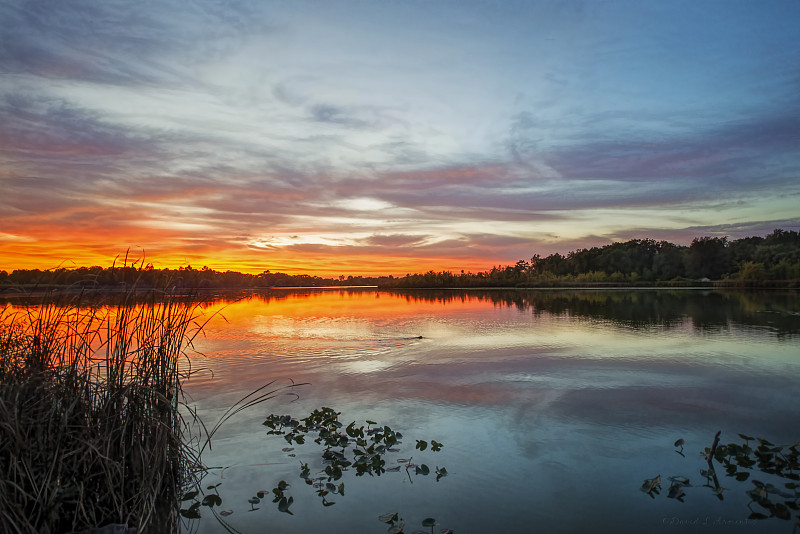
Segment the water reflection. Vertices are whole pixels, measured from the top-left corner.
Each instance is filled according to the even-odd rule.
[[[444,291],[382,292],[374,290],[334,289],[206,295],[201,307],[206,317],[215,316],[194,343],[200,354],[190,360],[194,369],[208,369],[189,380],[186,389],[210,423],[239,398],[272,379],[308,382],[295,403],[278,399],[264,410],[300,414],[325,405],[344,412],[342,420],[379,420],[412,437],[434,438],[446,444],[438,460],[452,473],[439,484],[403,484],[399,478],[386,477],[348,486],[348,497],[324,511],[313,494],[295,493],[295,517],[246,511],[251,493],[296,476],[297,463],[311,458],[286,458],[281,441],[267,442],[261,430],[262,412],[243,414],[224,427],[207,462],[229,468],[208,483],[224,482],[226,507],[235,510],[230,523],[243,532],[260,532],[265,521],[276,532],[321,531],[378,531],[377,514],[399,510],[411,526],[432,515],[457,532],[529,531],[532,524],[547,532],[601,531],[664,532],[664,518],[678,518],[682,532],[693,532],[685,521],[697,517],[746,518],[747,495],[734,492],[720,504],[713,496],[699,495],[683,503],[668,498],[653,500],[638,490],[646,476],[685,474],[718,429],[726,442],[743,432],[786,444],[800,438],[795,422],[800,420],[800,298],[792,292],[725,292],[702,290]],[[676,439],[685,439],[685,458],[674,453]],[[216,524],[201,522],[200,532],[218,532]]]
[[[402,293],[408,300],[447,303],[474,300],[490,302],[497,305],[513,307],[521,311],[531,310],[535,314],[544,313],[588,317],[607,320],[636,328],[650,328],[654,326],[682,326],[688,317],[695,328],[712,331],[728,328],[733,324],[769,328],[780,336],[800,333],[800,327],[797,292],[791,291],[762,292],[699,290],[688,289],[674,290],[645,290],[573,290],[497,291],[472,292],[466,291],[409,291]]]
[[[345,412],[344,419],[376,419],[408,434],[434,438],[446,444],[440,460],[452,474],[439,486],[414,485],[413,490],[388,477],[353,490],[354,499],[341,499],[337,511],[301,508],[303,519],[277,518],[276,530],[370,530],[376,515],[392,510],[398,501],[415,513],[447,521],[447,527],[466,532],[527,530],[532,521],[549,532],[570,532],[584,528],[636,532],[661,529],[663,517],[705,516],[716,503],[703,499],[653,501],[638,490],[651,467],[678,475],[720,428],[727,439],[742,431],[789,443],[800,437],[791,421],[800,420],[800,339],[800,307],[796,294],[699,291],[446,291],[378,292],[374,290],[311,290],[300,292],[278,291],[240,295],[240,300],[220,298],[209,302],[207,312],[220,312],[228,321],[212,321],[198,346],[206,356],[194,360],[215,372],[189,384],[189,390],[209,414],[271,378],[290,379],[311,383],[285,412],[297,413],[325,405]],[[213,461],[233,468],[225,472],[244,484],[249,477],[235,468],[281,457],[279,442],[274,450],[256,433],[261,421],[255,416],[231,424]],[[727,518],[746,505],[747,496],[732,496],[712,512]],[[565,517],[558,511],[578,499],[586,515]],[[285,471],[275,468],[262,474],[268,478],[296,476],[288,463]],[[686,458],[674,454],[673,443],[685,438]],[[242,529],[257,524],[240,518]]]

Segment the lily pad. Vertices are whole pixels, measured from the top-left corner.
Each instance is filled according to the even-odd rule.
[[[180,515],[188,519],[198,519],[202,517],[199,512],[200,502],[196,502],[188,509],[180,509]]]
[[[644,492],[647,493],[653,492],[656,488],[660,487],[661,479],[660,475],[657,476],[650,479],[646,479],[643,483],[640,489]]]
[[[290,496],[289,499],[283,498],[279,501],[278,506],[279,511],[287,513],[293,515],[289,508],[293,502],[294,498]]]
[[[379,521],[386,523],[390,523],[398,520],[398,513],[386,513],[379,516],[378,517]],[[374,424],[376,423],[371,423]]]
[[[195,498],[199,493],[199,491],[192,491],[187,493],[183,496],[181,500],[184,501],[191,500]]]
[[[222,504],[222,500],[220,496],[215,494],[210,494],[205,496],[201,505],[211,507],[218,506]]]
[[[667,498],[673,498],[678,500],[682,500],[682,498],[686,495],[681,485],[678,484],[670,486]]]
[[[438,524],[434,518],[427,518],[422,521],[422,526],[427,527],[429,527],[434,526]]]

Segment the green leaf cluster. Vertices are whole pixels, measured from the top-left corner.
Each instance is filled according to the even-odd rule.
[[[376,421],[366,420],[366,425],[358,425],[354,421],[345,426],[339,419],[340,413],[326,406],[315,410],[300,420],[287,415],[269,414],[262,424],[268,428],[267,435],[280,435],[290,444],[305,444],[307,438],[322,447],[321,460],[325,466],[320,477],[313,477],[308,463],[300,463],[300,477],[306,484],[314,487],[324,506],[334,505],[334,501],[329,500],[331,495],[345,495],[344,482],[339,482],[347,471],[354,471],[356,476],[379,476],[387,471],[385,455],[390,452],[398,452],[396,446],[402,443],[403,435],[386,425],[380,426]],[[406,462],[406,472],[410,477],[412,467],[414,474],[426,476],[432,471],[426,464],[418,465],[411,463],[409,458]],[[447,475],[446,469],[436,466],[436,481]],[[432,439],[429,448],[435,452],[440,451],[443,445]],[[417,440],[416,449],[425,450],[429,447],[427,441]],[[398,471],[400,465],[387,470]],[[285,487],[279,487],[280,493],[282,497]]]
[[[800,457],[799,442],[786,446],[776,445],[768,440],[739,433],[742,443],[718,444],[716,437],[713,445],[706,448],[700,453],[707,463],[708,469],[700,469],[700,475],[706,480],[702,486],[710,488],[712,495],[723,501],[725,488],[721,485],[716,473],[715,462],[723,468],[726,476],[738,482],[747,482],[751,484],[745,492],[750,499],[748,506],[750,512],[749,519],[766,519],[772,517],[785,520],[791,520],[793,513],[800,522]],[[686,494],[684,488],[692,487],[688,478],[681,476],[668,477],[671,483],[667,497],[682,501]],[[652,498],[659,494],[661,487],[661,475],[645,480],[640,489]],[[753,478],[759,472],[770,477],[773,482],[766,482]]]

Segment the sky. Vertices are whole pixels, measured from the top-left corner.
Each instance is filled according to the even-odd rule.
[[[643,237],[689,245],[693,237],[766,235],[776,228],[798,230],[800,223],[800,4],[797,0],[459,1],[429,0],[320,1],[190,0],[125,1],[1,0],[0,5],[0,270],[109,265],[118,257],[141,258],[159,268],[185,266],[258,273],[267,270],[299,274],[404,274],[431,270],[478,271],[532,257]]]

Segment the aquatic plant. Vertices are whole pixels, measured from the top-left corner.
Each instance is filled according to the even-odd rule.
[[[386,467],[386,453],[399,452],[396,446],[400,444],[403,436],[386,425],[381,426],[375,421],[367,420],[365,425],[357,426],[355,420],[346,426],[338,420],[341,413],[323,406],[300,420],[288,415],[270,414],[262,424],[269,428],[268,435],[281,435],[290,444],[305,445],[308,434],[314,434],[313,441],[322,446],[321,459],[325,467],[318,477],[312,477],[308,463],[300,463],[300,477],[306,484],[314,487],[324,506],[330,506],[336,503],[330,499],[332,495],[344,496],[344,482],[337,483],[348,469],[355,471],[355,476],[378,476],[388,471],[399,471],[403,466]],[[407,476],[412,483],[412,474],[426,476],[432,472],[427,464],[416,465],[409,459],[397,459],[398,464],[404,464]],[[288,486],[283,480],[273,491],[279,510],[288,513],[291,502],[284,492]],[[435,466],[436,481],[447,475],[447,470],[443,467]],[[416,440],[416,450],[425,451],[428,447],[428,441]],[[431,439],[431,450],[438,453],[444,445]],[[294,448],[286,448],[283,452],[289,452]]]
[[[800,526],[800,464],[800,441],[788,446],[775,444],[765,439],[739,434],[744,443],[720,444],[721,432],[717,432],[711,446],[705,448],[700,454],[708,467],[699,469],[700,477],[706,481],[700,487],[708,487],[712,495],[722,501],[727,488],[720,484],[715,463],[722,467],[726,476],[740,483],[750,482],[745,492],[750,499],[748,506],[750,520],[763,520],[773,517],[789,521],[794,513],[796,524]],[[693,488],[689,478],[681,475],[669,476],[670,485],[667,497],[682,502],[687,495],[686,488]],[[653,478],[645,479],[640,489],[652,498],[659,494],[661,487],[661,475]],[[766,482],[751,477],[759,471]],[[685,440],[681,439],[674,443],[681,446],[680,456]]]
[[[744,442],[740,444],[734,443],[719,446],[714,450],[706,450],[725,470],[726,476],[731,477],[740,482],[750,481],[752,485],[746,492],[751,499],[748,505],[751,512],[749,519],[765,519],[771,517],[787,520],[791,519],[793,510],[799,523],[800,521],[800,485],[800,451],[797,442],[789,446],[776,445],[765,439],[738,434]],[[769,476],[770,482],[764,482],[751,478],[755,468],[764,475]],[[782,488],[775,486],[772,482],[784,486]],[[751,446],[750,441],[759,444]],[[754,503],[758,508],[753,508]]]
[[[121,524],[142,529],[156,519],[162,530],[176,522],[175,506],[179,493],[201,466],[196,452],[184,440],[187,425],[180,413],[181,380],[191,368],[178,364],[201,326],[191,298],[152,291],[146,296],[133,290],[120,295],[93,297],[84,292],[47,295],[37,303],[17,308],[6,305],[0,313],[0,507],[2,532],[57,532],[78,531],[107,524]]]
[[[403,534],[405,526],[405,522],[400,516],[398,512],[392,512],[379,515],[378,520],[388,525],[387,530],[388,534]],[[434,527],[440,525],[435,518],[429,517],[421,521],[422,527],[430,527],[430,534],[434,534]],[[455,534],[453,530],[444,528],[446,529],[441,529],[441,534]],[[418,530],[411,534],[427,534],[426,532]]]

